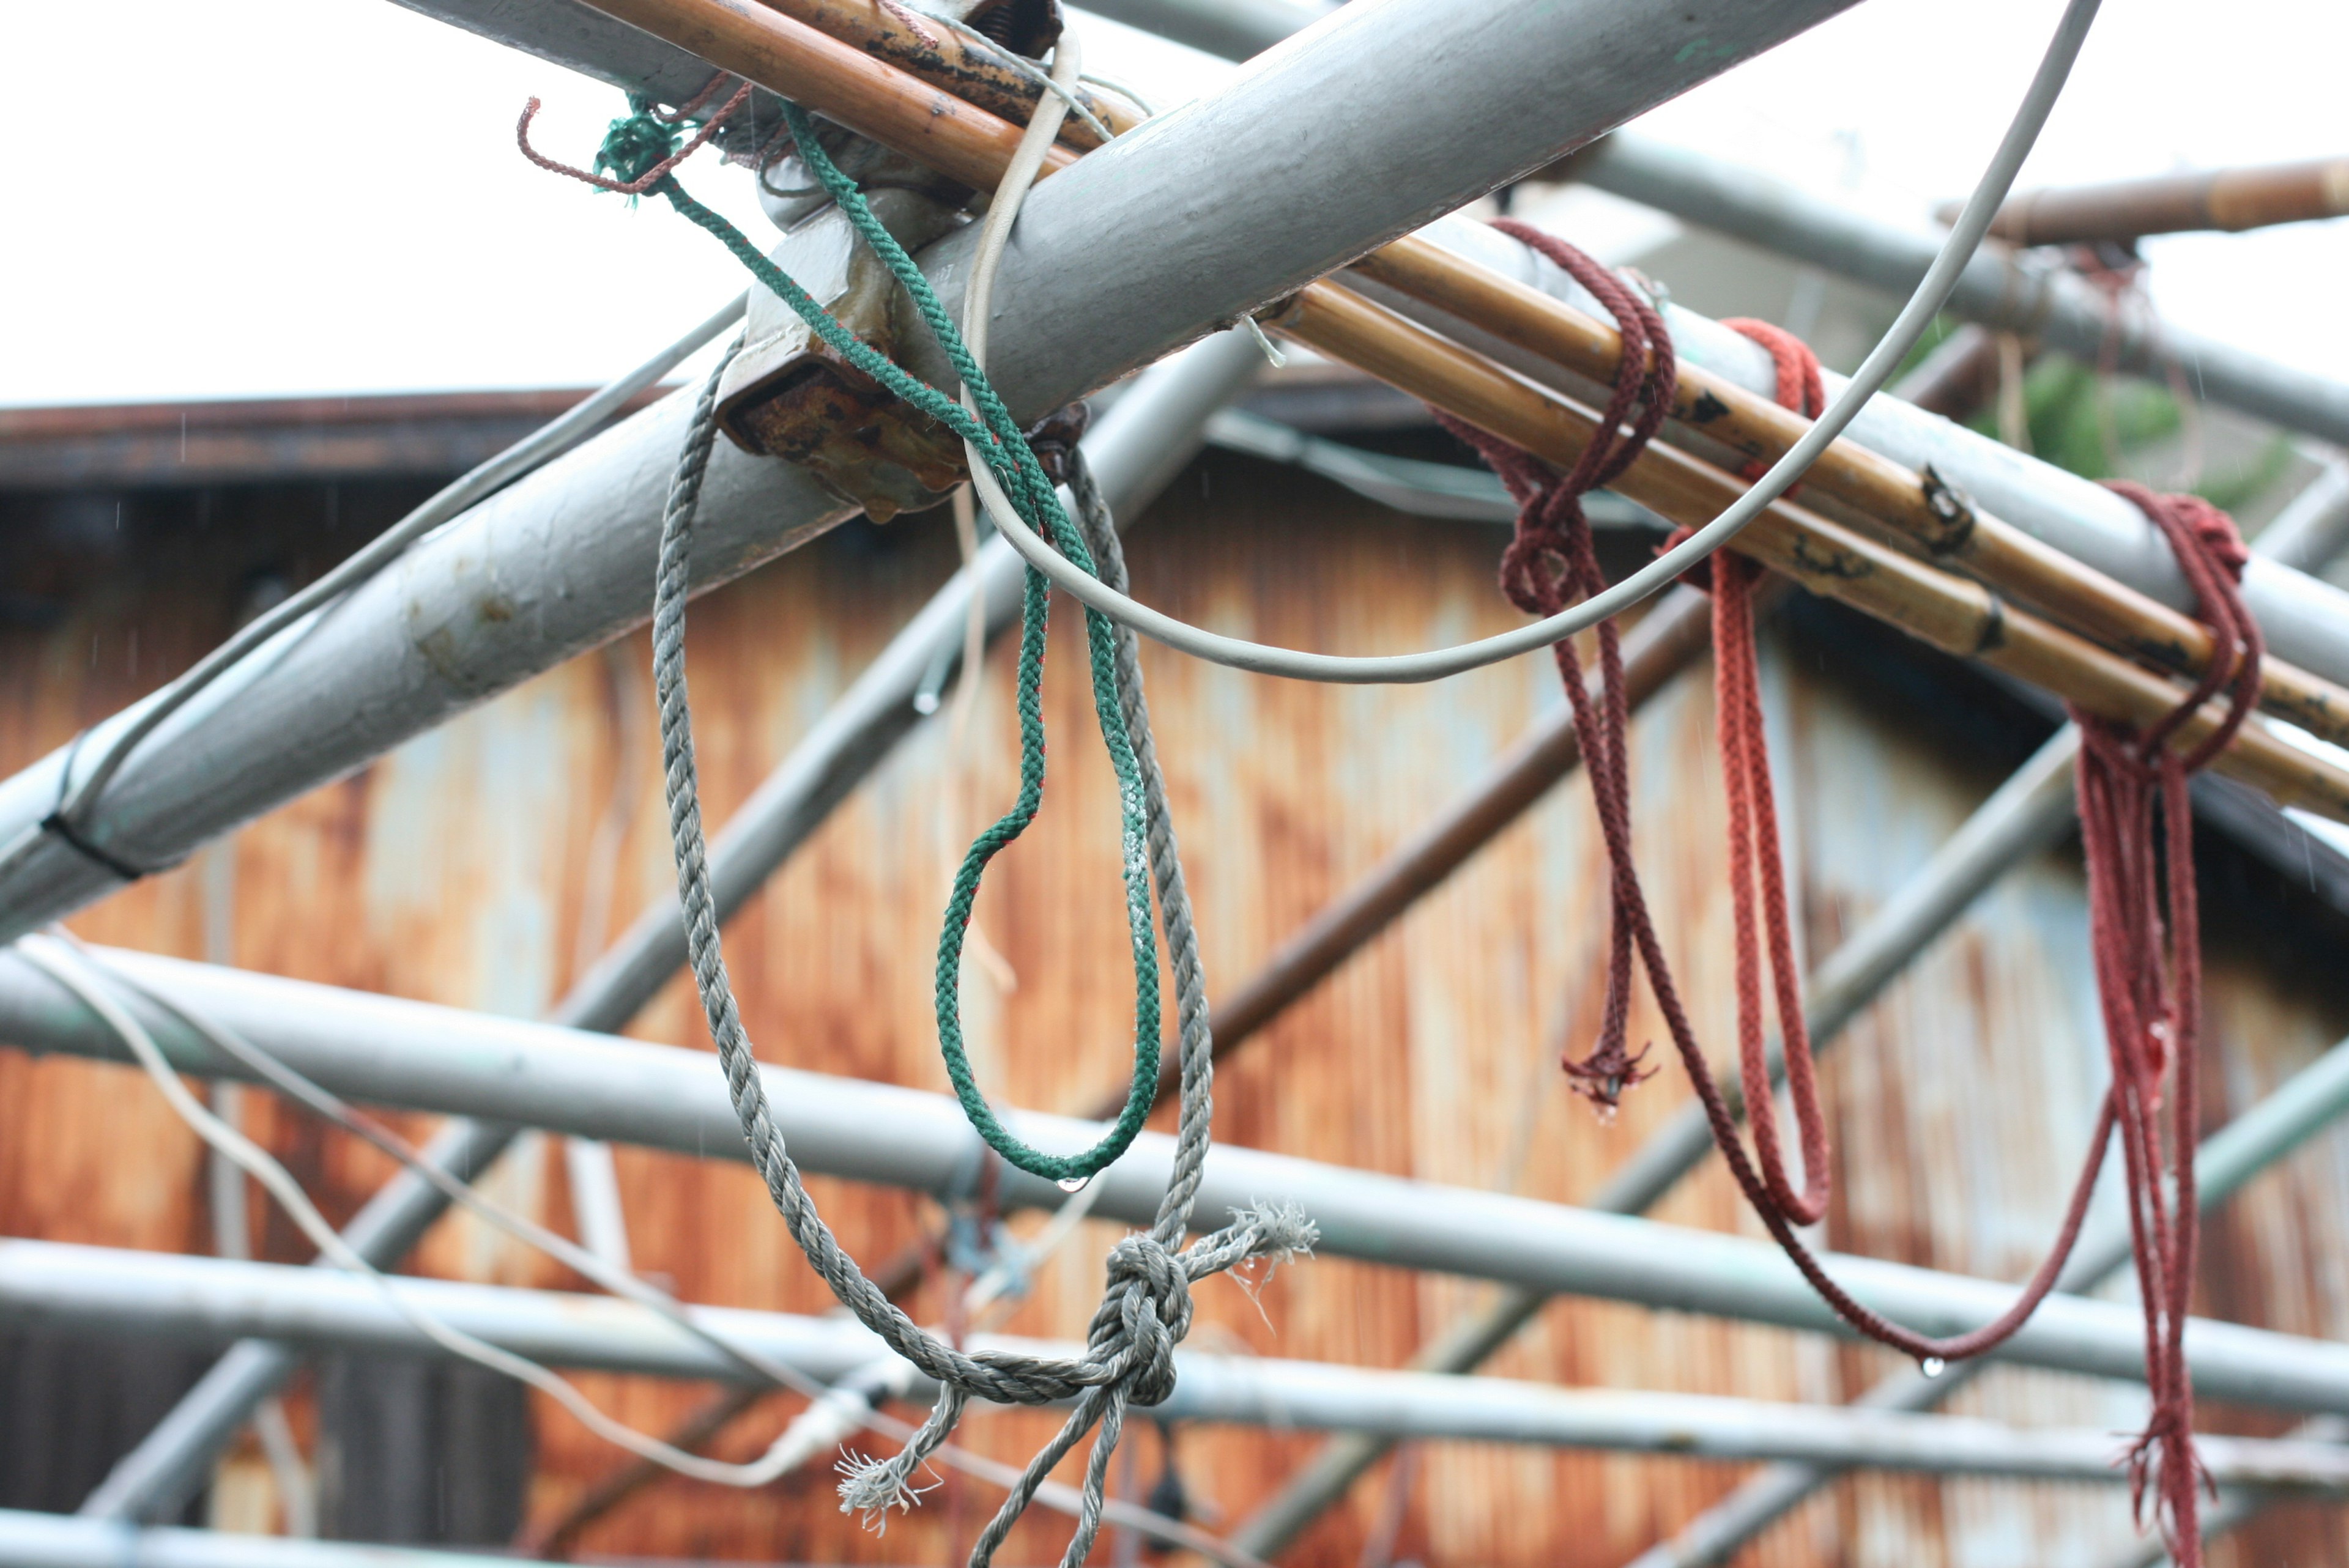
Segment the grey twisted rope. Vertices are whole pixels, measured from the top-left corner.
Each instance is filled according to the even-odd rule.
[[[1150,732],[1133,634],[1120,628],[1114,676],[1142,769],[1148,827],[1146,843],[1177,987],[1180,1077],[1179,1117],[1173,1174],[1151,1230],[1124,1237],[1109,1254],[1106,1285],[1081,1359],[1051,1358],[988,1351],[967,1354],[923,1331],[865,1276],[818,1213],[774,1122],[724,964],[699,805],[683,645],[694,519],[714,439],[717,386],[741,344],[736,340],[700,390],[667,502],[656,578],[654,660],[671,831],[690,967],[753,1162],[796,1243],[843,1305],[894,1350],[942,1387],[933,1412],[897,1456],[847,1466],[842,1506],[882,1518],[889,1506],[911,1506],[914,1474],[953,1429],[970,1397],[1027,1406],[1076,1400],[1063,1429],[1037,1455],[973,1547],[970,1568],[984,1568],[1052,1467],[1098,1424],[1102,1434],[1088,1460],[1077,1529],[1062,1565],[1080,1568],[1099,1531],[1107,1465],[1130,1403],[1161,1403],[1174,1387],[1173,1352],[1191,1323],[1190,1282],[1256,1257],[1282,1258],[1310,1248],[1314,1229],[1292,1203],[1236,1211],[1233,1223],[1182,1250],[1210,1138],[1212,1049],[1204,977],[1160,768]],[[1086,533],[1106,579],[1124,581],[1114,529],[1097,488],[1080,462],[1072,484]]]

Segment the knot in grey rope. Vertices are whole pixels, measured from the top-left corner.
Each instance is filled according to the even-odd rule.
[[[1076,1360],[989,1350],[968,1355],[919,1327],[865,1276],[815,1210],[772,1115],[725,966],[701,818],[683,648],[694,515],[714,441],[717,386],[741,345],[735,341],[701,387],[673,477],[661,537],[654,607],[654,664],[672,839],[691,973],[753,1162],[796,1243],[845,1307],[940,1388],[933,1411],[897,1455],[878,1459],[852,1454],[843,1460],[842,1506],[876,1522],[917,1501],[916,1475],[946,1440],[972,1397],[1014,1405],[1074,1404],[1060,1432],[1035,1455],[972,1548],[971,1568],[985,1568],[1053,1467],[1098,1426],[1085,1469],[1077,1528],[1062,1559],[1063,1568],[1081,1568],[1099,1532],[1108,1465],[1129,1406],[1163,1403],[1175,1387],[1174,1351],[1193,1321],[1192,1282],[1258,1257],[1278,1262],[1311,1249],[1315,1229],[1293,1203],[1258,1203],[1234,1214],[1232,1223],[1184,1247],[1210,1139],[1212,1050],[1204,971],[1143,690],[1137,641],[1131,630],[1114,629],[1111,680],[1130,735],[1143,800],[1144,844],[1176,988],[1180,1107],[1171,1178],[1149,1231],[1125,1237],[1111,1252],[1104,1295],[1089,1328],[1085,1354]],[[1071,449],[1068,478],[1084,542],[1103,581],[1122,586],[1126,579],[1115,528],[1080,449]]]
[[[1190,1283],[1183,1260],[1145,1233],[1123,1237],[1112,1248],[1107,1259],[1108,1287],[1087,1335],[1092,1357],[1120,1367],[1119,1376],[1132,1402],[1148,1407],[1165,1402],[1174,1387],[1174,1347],[1188,1332],[1192,1313]]]

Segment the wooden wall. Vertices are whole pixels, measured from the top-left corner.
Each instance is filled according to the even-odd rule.
[[[91,938],[519,1016],[544,1010],[608,934],[669,887],[640,638],[557,670],[75,921]],[[1554,1058],[1594,1028],[1603,929],[1599,849],[1579,781],[1563,788],[1219,1074],[1217,1136],[1238,1144],[1569,1202],[1592,1191],[1686,1093],[1671,1067],[1605,1125],[1563,1089]],[[1843,1193],[1828,1230],[1836,1246],[2010,1279],[2027,1273],[2050,1232],[2101,1086],[2077,864],[2059,853],[2009,879],[1847,1036],[1828,1066]],[[1152,651],[1144,656],[1214,990],[1226,991],[1559,698],[1547,664],[1532,659],[1428,688],[1288,686]],[[906,744],[729,929],[728,954],[767,1060],[940,1088],[928,990],[940,902],[961,838],[1012,793],[1009,661],[996,657],[967,735],[934,722]],[[1403,521],[1285,472],[1212,457],[1189,470],[1133,542],[1138,593],[1220,631],[1344,651],[1395,649],[1492,633],[1516,621],[1491,584],[1496,531]],[[1086,714],[1081,645],[1062,614],[1049,679],[1053,772],[1042,820],[990,876],[978,923],[1004,965],[967,997],[982,1074],[1011,1103],[1071,1110],[1122,1077],[1127,1010],[1112,781]],[[1913,872],[2013,758],[1861,681],[1831,639],[1775,635],[1767,663],[1808,952],[1818,957]],[[707,809],[720,822],[952,567],[943,514],[843,531],[696,604],[689,640]],[[1612,1568],[1733,1485],[1742,1466],[1444,1444],[1374,1475],[1291,1556],[1309,1568],[1346,1568],[1397,1510],[1396,1557],[1465,1568]],[[0,1233],[167,1250],[209,1250],[199,1148],[129,1071],[0,1050]],[[0,631],[0,766],[17,767],[183,665],[224,630],[240,579],[196,551],[181,568],[109,577],[51,625]],[[2095,1564],[2127,1536],[2122,1491],[1869,1478],[1841,1484],[1750,1554],[1754,1563]],[[1826,1401],[1853,1394],[1891,1362],[1814,1337],[1586,1301],[1557,1303],[1493,1366],[1510,1377]],[[664,1480],[585,1537],[588,1552],[879,1564],[947,1562],[996,1501],[952,1483],[879,1538],[860,1532],[819,1474],[750,1495]],[[1654,703],[1636,733],[1640,856],[1705,1038],[1730,1037],[1728,929],[1709,692],[1702,672]],[[744,1166],[621,1150],[636,1266],[694,1300],[808,1313],[830,1305]],[[2349,1207],[2349,1140],[2333,1136],[2251,1187],[2215,1228],[2204,1279],[2212,1310],[2304,1333],[2349,1332],[2341,1219]],[[1331,1259],[1283,1271],[1256,1299],[1229,1282],[1202,1286],[1196,1344],[1391,1367],[1484,1297],[1482,1286]],[[2241,1107],[2349,1030],[2349,991],[2222,900],[2211,914],[2212,1114]],[[1317,1446],[1307,1435],[1206,1429],[1177,1435],[1180,1472],[1209,1523],[1236,1523]],[[337,1217],[388,1174],[384,1160],[254,1094],[245,1118]],[[2044,1374],[1996,1373],[1956,1403],[2002,1418],[2129,1427],[2130,1391]],[[1112,1227],[1088,1224],[1006,1326],[1018,1334],[1075,1336],[1090,1312]],[[464,1220],[450,1220],[413,1261],[424,1273],[557,1287],[578,1283]],[[934,1219],[924,1200],[819,1181],[824,1212],[868,1261],[906,1245]],[[530,1511],[543,1523],[618,1460],[543,1402]],[[2216,1561],[2349,1565],[2339,1511],[2301,1510]],[[699,1407],[709,1389],[595,1376],[582,1381],[616,1414],[657,1429]],[[502,1196],[570,1223],[559,1152],[534,1138],[493,1179]],[[1683,1184],[1658,1218],[1759,1233],[1717,1167]],[[224,1465],[215,1516],[250,1525],[272,1518],[266,1470],[249,1449]],[[688,990],[673,985],[631,1031],[685,1049],[707,1048]],[[1047,1429],[1043,1417],[993,1411],[968,1423],[976,1447],[1021,1460]],[[1055,1559],[1066,1527],[1046,1515],[1014,1535],[1008,1565]],[[730,1429],[724,1451],[754,1453],[794,1408],[778,1398]],[[1121,1484],[1146,1491],[1162,1465],[1157,1434],[1143,1430]],[[265,1256],[305,1259],[289,1226],[254,1205]],[[1663,1039],[1643,995],[1632,1039]]]

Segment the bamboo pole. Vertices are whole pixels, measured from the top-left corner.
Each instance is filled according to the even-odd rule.
[[[1936,561],[1956,565],[2111,647],[2189,676],[2207,669],[2213,652],[2213,636],[2203,624],[2103,574],[1979,508],[1954,500],[1945,488],[1847,438],[1837,441],[1806,473],[1803,488],[1832,497]],[[1355,264],[1362,274],[1603,384],[1614,381],[1622,353],[1618,331],[1560,301],[1414,236],[1394,242]],[[1772,462],[1797,441],[1809,424],[1803,417],[1699,366],[1682,363],[1672,415],[1688,427],[1761,463]],[[2262,664],[2261,707],[2336,744],[2349,745],[2349,691],[2272,656]]]
[[[1024,124],[1042,90],[1033,79],[989,57],[944,23],[933,23],[934,44],[916,36],[904,21],[873,0],[765,0],[768,7],[833,38],[850,45],[992,114]],[[1116,98],[1103,98],[1079,86],[1072,94],[1117,136],[1141,123],[1141,116]],[[1057,139],[1081,152],[1102,145],[1100,136],[1080,116],[1066,117]]]
[[[2027,611],[2010,606],[1982,584],[1937,568],[1784,500],[1747,528],[1730,547],[1780,572],[1811,591],[1849,604],[1951,654],[1979,660],[2022,676],[2104,718],[2138,726],[2158,720],[2183,698],[2179,686]],[[1569,467],[1589,439],[1595,415],[1344,289],[1318,285],[1303,291],[1265,325],[1426,400],[1553,463]],[[2216,766],[2279,800],[2349,822],[2349,771],[2281,738],[2255,720],[2246,723]],[[1742,491],[1741,481],[1675,449],[1651,444],[1612,487],[1672,521],[1694,526],[1711,521]],[[2220,711],[2211,703],[2179,727],[2175,742],[2182,750],[2211,733]]]
[[[2102,241],[2126,242],[2146,235],[2199,231],[2234,232],[2349,215],[2349,157],[2275,165],[2190,172],[2144,179],[2014,193],[2002,206],[1989,232],[1995,237],[2022,247]],[[1952,222],[1957,209],[1953,203],[1936,211],[1942,222]]]
[[[2177,702],[2176,687],[2086,640],[2004,603],[1976,583],[1937,571],[1824,517],[1781,503],[1741,536],[1741,549],[1816,591],[1848,603],[1960,656],[1980,657],[2115,721],[2147,724]],[[1007,161],[1019,132],[1010,123],[822,31],[748,0],[593,0],[596,7],[973,186],[987,187]],[[1297,339],[1366,370],[1551,460],[1570,461],[1587,438],[1591,416],[1392,314],[1322,280],[1308,285],[1273,319]],[[1408,237],[1387,247],[1391,270],[1493,309],[1510,304],[1560,349],[1577,339],[1590,364],[1604,362],[1606,329],[1537,294],[1491,274],[1488,283],[1430,243]],[[2220,760],[2220,769],[2287,803],[2349,822],[2349,773],[2249,724]],[[1677,521],[1706,522],[1739,492],[1733,480],[1671,449],[1651,446],[1617,488]],[[2112,616],[2121,588],[2099,595],[2079,564],[2010,529],[2003,534],[1974,525],[1983,557],[2068,606]],[[1914,475],[1853,447],[1828,471],[1855,493],[1874,498],[1869,514],[1907,517],[1920,511],[1937,537],[1950,529]],[[1728,412],[1692,421],[1761,445],[1785,436],[1786,413],[1723,382],[1716,398]],[[2214,707],[2181,726],[2175,743],[2189,748],[2213,727]],[[2349,711],[2309,692],[2310,717]],[[1056,146],[1050,166],[1064,166],[1078,155]],[[2197,624],[2167,610],[2182,637]],[[2161,607],[2146,599],[2140,620]]]
[[[752,0],[590,0],[595,9],[698,56],[719,68],[772,91],[974,189],[992,190],[1021,136],[1019,126],[802,21]],[[1045,176],[1074,160],[1076,152],[1057,145],[1046,158]],[[811,4],[803,8],[825,16],[847,7]]]

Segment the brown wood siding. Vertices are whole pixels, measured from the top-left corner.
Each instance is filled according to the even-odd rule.
[[[1605,1126],[1566,1093],[1553,1060],[1594,1028],[1603,929],[1599,852],[1580,781],[1563,788],[1219,1074],[1217,1136],[1239,1144],[1567,1202],[1591,1191],[1686,1093],[1672,1066]],[[591,851],[621,769],[618,678],[646,700],[642,637],[623,664],[583,658],[245,830],[233,845],[235,963],[274,973],[521,1015],[545,1008],[574,974]],[[2058,854],[2010,879],[1849,1034],[1827,1067],[1844,1193],[1829,1227],[1837,1246],[2013,1279],[2048,1235],[2093,1105],[2098,1060],[2076,864]],[[1354,690],[1262,681],[1150,650],[1144,656],[1214,989],[1226,992],[1297,925],[1470,780],[1557,692],[1547,663],[1531,659],[1433,687]],[[1008,650],[998,650],[962,748],[936,722],[905,746],[729,930],[729,960],[762,1056],[798,1066],[939,1088],[928,995],[939,905],[959,839],[1013,789]],[[1516,620],[1492,586],[1495,530],[1404,521],[1282,471],[1213,458],[1186,473],[1133,542],[1140,593],[1224,632],[1351,652],[1410,647],[1499,630]],[[990,876],[978,920],[1018,984],[971,985],[972,1030],[989,1086],[1014,1104],[1072,1110],[1123,1076],[1129,1024],[1111,777],[1091,727],[1073,616],[1062,606],[1050,670],[1052,775],[1042,820]],[[936,515],[842,533],[696,603],[689,639],[706,805],[720,822],[952,567],[947,529]],[[1814,960],[1894,890],[1997,781],[1916,723],[1891,721],[1825,675],[1773,651],[1788,824]],[[169,1250],[208,1250],[198,1146],[129,1071],[0,1051],[0,1233]],[[1723,1493],[1741,1466],[1442,1444],[1418,1463],[1396,1551],[1440,1568],[1611,1568]],[[1841,1484],[1751,1555],[1764,1563],[2094,1562],[2127,1530],[2121,1491],[1869,1479]],[[1816,1337],[1590,1302],[1561,1302],[1493,1365],[1506,1377],[1816,1400],[1847,1398],[1892,1363]],[[86,600],[57,627],[0,632],[0,766],[18,767],[182,665],[224,629],[233,584],[192,573]],[[587,1552],[880,1564],[945,1561],[997,1501],[951,1485],[876,1539],[840,1514],[823,1473],[750,1495],[666,1480],[587,1535]],[[1709,694],[1702,673],[1654,703],[1637,731],[1640,852],[1705,1038],[1729,1038],[1729,935]],[[744,1166],[621,1150],[636,1265],[691,1299],[808,1313],[830,1305]],[[1479,1285],[1330,1260],[1285,1270],[1255,1298],[1228,1282],[1201,1287],[1196,1343],[1389,1367],[1485,1296]],[[2349,1274],[2340,1261],[2349,1141],[2334,1136],[2251,1188],[2212,1233],[2209,1307],[2307,1333],[2349,1332]],[[2349,1029],[2340,983],[2219,934],[2211,943],[2212,1094],[2240,1108]],[[1182,1472],[1213,1523],[1236,1523],[1317,1447],[1313,1436],[1217,1429],[1180,1434]],[[339,1218],[388,1174],[387,1163],[255,1093],[248,1120]],[[90,938],[202,956],[203,858],[78,918]],[[632,806],[605,926],[615,931],[671,884],[653,757],[640,745],[619,782]],[[2041,1374],[1999,1373],[1959,1403],[1993,1416],[2128,1427],[2129,1391]],[[1091,1310],[1112,1227],[1092,1224],[1040,1276],[1010,1332],[1075,1336]],[[814,1181],[827,1217],[869,1262],[919,1235],[930,1206],[900,1192]],[[413,1265],[431,1274],[549,1285],[578,1282],[459,1219],[435,1231]],[[542,1404],[533,1514],[551,1518],[617,1458]],[[2300,1510],[2216,1561],[2349,1565],[2338,1511]],[[1383,1469],[1288,1559],[1309,1568],[1349,1568],[1389,1503]],[[601,1376],[582,1382],[616,1414],[657,1429],[695,1408],[708,1389]],[[495,1180],[501,1193],[569,1224],[560,1161],[536,1139]],[[1758,1233],[1716,1168],[1671,1195],[1658,1218]],[[674,984],[634,1026],[644,1038],[706,1048],[690,992]],[[1048,1429],[1041,1416],[977,1414],[972,1443],[1021,1460]],[[1007,1564],[1056,1558],[1066,1525],[1044,1514],[1014,1535]],[[739,1424],[724,1449],[753,1453],[796,1405],[778,1398]],[[290,1228],[254,1207],[267,1256],[304,1258]],[[1137,1432],[1133,1487],[1146,1491],[1161,1464],[1156,1434]],[[1631,1038],[1664,1038],[1643,993]],[[234,1460],[243,1519],[260,1472]]]

